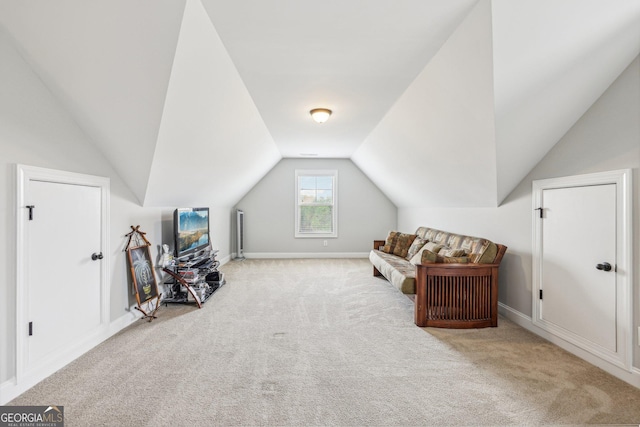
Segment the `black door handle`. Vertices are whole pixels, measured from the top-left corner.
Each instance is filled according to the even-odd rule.
[[[91,259],[95,261],[96,260],[101,259],[99,260],[103,259],[103,255],[100,251],[100,253],[93,253],[91,257]]]
[[[596,269],[606,271],[611,271],[612,269],[612,265],[607,262],[604,263],[596,265]]]

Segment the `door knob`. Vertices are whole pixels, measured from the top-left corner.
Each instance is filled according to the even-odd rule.
[[[596,269],[606,271],[611,271],[612,269],[612,265],[607,262],[604,263],[596,265]]]
[[[91,259],[95,261],[96,260],[101,259],[99,260],[103,259],[103,255],[100,251],[100,253],[93,253],[91,257]]]

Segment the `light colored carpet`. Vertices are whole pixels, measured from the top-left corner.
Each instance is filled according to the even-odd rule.
[[[370,263],[361,259],[335,260],[251,260],[227,263],[223,268],[228,282],[199,310],[191,306],[163,306],[156,321],[135,323],[11,402],[15,405],[65,405],[66,426],[98,426],[327,425],[377,426],[406,425],[640,424],[640,391],[501,318],[498,328],[468,330],[420,329],[413,324],[413,303],[383,279],[372,277]]]

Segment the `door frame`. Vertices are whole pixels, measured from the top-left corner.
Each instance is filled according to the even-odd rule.
[[[633,284],[632,195],[632,169],[621,169],[612,171],[538,180],[532,182],[532,257],[532,324],[566,341],[583,349],[596,356],[628,371],[632,371],[633,327]],[[616,352],[607,352],[579,336],[541,319],[539,294],[542,278],[542,251],[543,247],[542,234],[542,224],[538,208],[543,207],[543,190],[600,185],[616,184],[616,223],[617,227],[616,246],[616,313],[617,335],[616,340],[617,348]]]
[[[16,169],[16,204],[15,208],[16,226],[16,298],[15,381],[19,393],[27,389],[69,363],[107,338],[110,314],[109,268],[110,264],[109,247],[110,178],[17,164]],[[103,254],[100,271],[100,325],[84,339],[70,347],[65,352],[55,355],[43,366],[28,369],[26,361],[28,356],[26,352],[27,328],[28,321],[27,316],[28,305],[26,289],[28,282],[28,267],[26,240],[27,236],[26,225],[28,221],[27,210],[27,188],[29,181],[37,181],[95,187],[101,189],[101,201],[100,250]]]

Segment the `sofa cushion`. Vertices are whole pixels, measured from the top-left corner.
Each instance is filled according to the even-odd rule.
[[[435,229],[424,227],[419,227],[415,233],[417,236],[433,242],[439,243],[440,241],[444,236],[442,231]]]
[[[415,276],[416,270],[415,266],[405,259],[377,250],[372,250],[369,255],[369,259],[375,268],[392,284],[405,294],[415,294]]]
[[[427,250],[437,253],[444,247],[443,245],[435,242],[429,242],[423,247]]]
[[[384,246],[380,249],[383,252],[387,253],[392,254],[396,244],[398,237],[401,233],[396,231],[390,231],[386,237]]]
[[[440,250],[438,254],[444,257],[461,257],[466,255],[466,253],[464,249],[456,249],[449,247],[445,247]]]
[[[493,263],[498,251],[497,245],[487,239],[450,233],[439,230],[426,227],[420,227],[415,231],[417,236],[428,240],[431,242],[439,243],[454,249],[463,249],[467,255],[470,263]]]
[[[416,237],[411,245],[405,258],[409,260],[425,245],[429,242],[424,239],[420,238],[416,236]]]
[[[420,251],[410,260],[410,264],[417,265],[429,262],[435,262],[435,261],[437,254],[433,252],[426,249]]]
[[[441,250],[443,246],[433,242],[428,242],[411,258],[408,260],[414,265],[421,264],[422,254],[424,251],[428,251],[432,252],[437,253]]]
[[[470,255],[471,262],[483,264],[489,263],[493,263],[496,257],[498,250],[497,244],[485,239],[478,239],[478,241],[473,243],[472,249]]]
[[[468,257],[464,256],[457,256],[453,257],[445,256],[440,255],[428,250],[423,250],[425,251],[421,251],[421,257],[414,256],[410,262],[415,265],[419,264],[440,263],[468,263],[469,261]]]
[[[408,234],[400,233],[397,238],[396,243],[393,249],[393,254],[402,258],[406,258],[408,251],[416,237],[416,235],[412,234]]]

